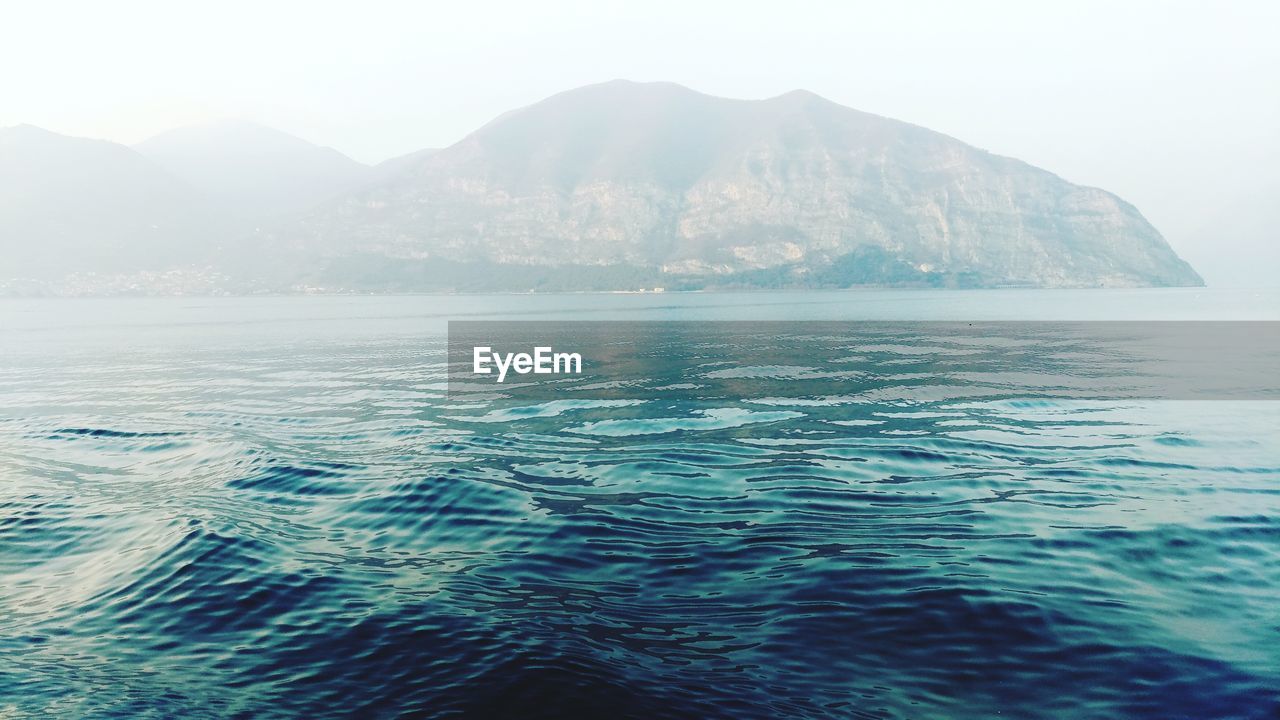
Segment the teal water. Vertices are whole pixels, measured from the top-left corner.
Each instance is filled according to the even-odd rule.
[[[753,395],[709,405],[676,388],[661,402],[551,400],[534,404],[446,395],[443,328],[447,319],[1280,319],[1280,292],[1161,291],[878,291],[720,295],[444,296],[0,301],[0,718],[11,717],[925,717],[1276,717],[1280,710],[1280,403],[1236,401],[877,400],[874,393],[822,398]]]

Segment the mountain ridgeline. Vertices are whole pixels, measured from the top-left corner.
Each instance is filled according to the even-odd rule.
[[[357,188],[374,178],[372,169],[330,148],[319,147],[279,131],[246,122],[221,122],[178,128],[161,134],[134,146],[138,152],[203,195],[224,214],[258,220],[275,218],[310,210],[321,202]]]
[[[174,131],[132,149],[113,146],[139,169],[107,193],[89,183],[27,185],[1,169],[19,145],[27,166],[40,165],[13,128],[0,135],[0,229],[7,243],[26,243],[13,231],[56,236],[59,216],[93,219],[78,208],[89,202],[126,217],[97,238],[90,228],[52,248],[55,255],[78,243],[127,243],[132,236],[147,250],[123,254],[139,271],[205,267],[204,285],[228,291],[516,291],[888,286],[1107,287],[1201,285],[1201,280],[1133,206],[1102,190],[1076,185],[1018,160],[997,156],[928,129],[846,108],[802,90],[760,101],[722,99],[671,84],[616,81],[573,90],[501,116],[450,147],[406,155],[373,168],[265,128]],[[37,171],[52,178],[77,166],[63,159]],[[66,144],[97,142],[63,138]]]

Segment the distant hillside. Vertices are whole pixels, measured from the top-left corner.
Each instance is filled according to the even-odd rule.
[[[55,278],[74,272],[122,272],[167,267],[208,251],[210,241],[222,229],[217,218],[207,213],[198,193],[135,151],[110,142],[63,136],[28,125],[0,129],[0,282],[20,278]]]
[[[1077,186],[1030,165],[986,152],[925,128],[849,109],[802,90],[759,102],[710,97],[673,84],[617,81],[566,92],[498,118],[455,145],[427,155],[397,173],[316,211],[275,236],[283,246],[312,253],[314,283],[397,289],[455,287],[475,274],[474,289],[501,278],[502,289],[528,289],[515,272],[493,272],[492,267],[528,268],[527,277],[564,278],[542,288],[605,288],[622,276],[674,287],[744,287],[894,285],[1140,286],[1202,284],[1133,206],[1102,190]]]
[[[372,169],[330,148],[318,146],[282,132],[253,123],[233,121],[183,127],[160,134],[135,146],[137,151],[198,191],[221,212],[252,219],[276,218],[311,209],[319,203],[356,188],[375,177]]]
[[[65,136],[27,125],[0,130],[0,294],[153,294],[287,290],[291,281],[287,268],[279,285],[264,285],[258,268],[272,256],[260,247],[257,227],[290,220],[381,175],[333,150],[314,145],[269,128],[238,122],[180,128],[147,141],[134,149],[110,142]]]
[[[400,173],[410,170],[416,167],[422,162],[439,151],[435,148],[429,148],[394,157],[377,164],[373,168],[373,180],[380,181],[390,180]]]

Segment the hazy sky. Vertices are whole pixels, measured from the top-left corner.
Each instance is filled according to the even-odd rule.
[[[425,147],[447,146],[497,114],[572,87],[615,78],[674,81],[711,94],[758,99],[802,87],[849,106],[923,125],[995,152],[1021,158],[1077,182],[1107,188],[1135,204],[1213,284],[1276,284],[1280,239],[1280,2],[734,2],[274,2],[117,2],[34,2],[6,5],[0,32],[0,127],[26,122],[64,133],[134,142],[174,125],[227,116],[253,119],[371,162]]]

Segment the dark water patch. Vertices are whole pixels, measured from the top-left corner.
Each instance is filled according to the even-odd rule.
[[[50,435],[50,439],[69,439],[77,437],[83,437],[117,439],[141,439],[178,437],[185,434],[181,432],[159,431],[131,431],[115,430],[107,428],[61,428],[55,431]]]
[[[1182,436],[1170,435],[1165,435],[1154,438],[1153,442],[1166,446],[1175,447],[1198,447],[1203,444],[1194,439]]]
[[[309,497],[322,497],[348,495],[359,489],[349,476],[362,469],[350,464],[330,462],[319,462],[308,466],[272,465],[247,476],[230,480],[226,485],[233,489],[286,496]]]
[[[1092,463],[1105,467],[1126,467],[1173,470],[1196,470],[1195,466],[1185,464],[1151,460],[1142,458],[1109,456],[1095,459]]]
[[[593,484],[592,479],[582,477],[537,475],[517,470],[509,470],[512,480],[519,484],[534,487],[581,486],[588,486]]]
[[[1017,477],[1011,473],[1003,472],[959,472],[941,475],[891,475],[878,481],[882,484],[899,484],[925,482],[961,483],[967,480],[976,481],[987,480],[995,478],[1012,478]]]
[[[1242,672],[1213,659],[1172,653],[1160,648],[1115,644],[1103,629],[1026,601],[1016,601],[973,588],[930,589],[886,597],[855,595],[837,589],[793,598],[800,611],[776,625],[775,643],[786,643],[785,655],[805,657],[815,666],[838,653],[877,676],[880,683],[891,684],[900,669],[910,667],[919,675],[918,700],[953,708],[986,708],[985,712],[1039,716],[1065,713],[1074,716],[1117,713],[1129,717],[1267,717],[1280,708],[1280,693],[1268,677]],[[940,661],[936,654],[939,647],[967,647],[965,655]]]

